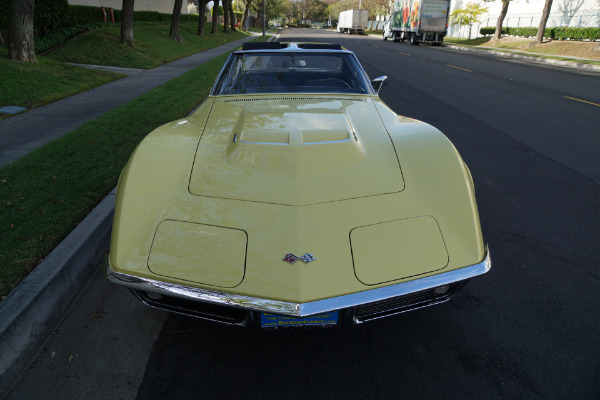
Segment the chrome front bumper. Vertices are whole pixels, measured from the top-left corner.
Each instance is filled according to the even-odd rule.
[[[488,250],[483,261],[473,265],[436,275],[360,292],[304,303],[289,302],[252,297],[173,284],[129,275],[116,272],[111,269],[107,258],[105,264],[105,274],[111,282],[133,289],[136,294],[147,305],[201,318],[239,325],[246,325],[245,318],[238,317],[221,321],[215,308],[223,307],[236,309],[240,311],[265,312],[299,318],[339,310],[353,310],[347,314],[354,323],[358,323],[404,312],[448,301],[466,281],[489,271],[491,267],[491,258]],[[193,305],[212,307],[213,311],[209,312],[195,311]],[[184,300],[176,303],[160,300],[163,296],[168,299],[173,298]]]

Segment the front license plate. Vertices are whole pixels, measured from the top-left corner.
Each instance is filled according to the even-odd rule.
[[[261,326],[264,328],[285,327],[304,326],[319,326],[334,325],[338,323],[338,311],[333,311],[335,312],[325,313],[303,318],[297,318],[265,313],[261,313]]]

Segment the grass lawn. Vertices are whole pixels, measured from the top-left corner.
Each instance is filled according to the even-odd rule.
[[[29,109],[38,107],[112,81],[122,76],[116,73],[86,69],[73,66],[42,57],[38,57],[38,64],[21,63],[7,58],[8,50],[3,46],[0,50],[0,107],[9,105],[25,107]]]
[[[116,184],[121,171],[135,147],[151,131],[162,124],[185,116],[207,95],[226,58],[227,54],[216,58],[120,107],[115,109],[34,151],[26,156],[0,169],[0,235],[3,239],[0,243],[0,299],[5,296],[52,251]]]
[[[470,46],[477,46],[486,49],[493,49],[497,51],[520,51],[538,57],[552,58],[591,64],[600,64],[600,46],[595,42],[547,40],[540,44],[531,46],[533,39],[531,38],[504,36],[500,40],[494,41],[489,37],[482,37],[470,40],[450,37],[444,39],[447,44],[454,44]],[[587,60],[575,60],[569,57],[582,58]]]
[[[180,24],[180,34],[184,40],[183,42],[176,42],[168,38],[170,25],[135,26],[134,31],[135,48],[131,48],[120,43],[120,27],[107,27],[86,32],[70,40],[68,44],[53,51],[46,56],[50,59],[65,62],[139,68],[151,68],[247,36],[244,32],[238,31],[227,35],[223,33],[220,25],[217,36],[210,34],[212,24],[208,23],[205,29],[205,36],[197,36],[197,24]]]

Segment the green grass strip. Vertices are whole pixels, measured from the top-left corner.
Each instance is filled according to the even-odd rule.
[[[4,297],[56,247],[117,183],[121,171],[136,146],[147,134],[160,125],[184,117],[206,97],[228,54],[225,54],[210,61],[122,106],[117,108],[36,150],[15,162],[0,169],[0,284],[0,299]]]
[[[8,50],[0,47],[0,107],[9,105],[25,107],[29,109],[38,107],[93,88],[124,76],[116,73],[82,68],[51,60],[44,57],[38,57],[38,64],[30,64],[14,61],[7,58]]]

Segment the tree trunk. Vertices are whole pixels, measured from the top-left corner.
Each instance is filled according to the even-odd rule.
[[[245,31],[247,30],[246,23],[247,25],[247,19],[249,15],[249,11],[251,3],[251,0],[244,0],[245,5],[242,18],[241,25],[240,25],[242,30]]]
[[[214,0],[214,3],[212,11],[212,29],[211,33],[215,35],[217,35],[218,31],[218,16],[219,0]]]
[[[175,0],[173,12],[171,20],[171,24],[169,37],[170,39],[182,42],[183,40],[179,34],[179,25],[182,6],[184,0]]]
[[[222,0],[222,4],[224,13],[223,15],[224,19],[224,23],[223,32],[226,34],[230,33],[229,32],[229,9],[231,6],[231,0]]]
[[[121,43],[131,47],[135,47],[134,39],[133,34],[133,26],[134,18],[133,14],[134,6],[134,0],[122,0],[122,11],[121,34]]]
[[[262,27],[262,18],[261,9],[257,9],[255,15],[254,28],[259,29],[263,28]]]
[[[498,40],[501,38],[502,32],[502,28],[503,22],[507,13],[509,4],[511,0],[503,0],[502,8],[499,16],[498,19],[495,32],[492,40]]]
[[[198,26],[198,30],[197,34],[200,36],[204,36],[205,25],[206,19],[206,6],[208,2],[208,0],[199,0],[198,3],[199,21]]]
[[[7,44],[8,42],[8,32],[7,27],[0,27],[0,44]]]
[[[37,59],[35,54],[33,26],[34,0],[12,0],[9,5],[8,50],[8,57],[15,60],[30,63],[37,63]]]
[[[231,31],[234,32],[236,31],[236,26],[235,26],[237,22],[237,17],[233,10],[233,8],[231,0],[229,0],[229,4],[230,20]]]
[[[550,12],[552,5],[552,0],[546,0],[545,3],[537,34],[536,38],[532,44],[530,45],[540,44],[542,43],[545,31],[546,24],[550,14]]]

